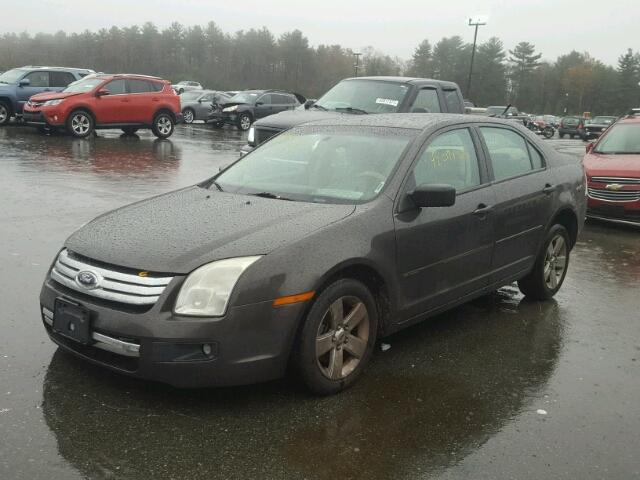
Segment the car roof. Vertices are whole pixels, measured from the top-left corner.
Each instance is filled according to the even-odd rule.
[[[470,123],[492,123],[502,125],[513,126],[517,124],[512,121],[474,115],[432,113],[434,114],[416,113],[393,113],[389,114],[361,115],[340,115],[325,119],[308,122],[301,126],[357,126],[379,128],[397,128],[419,130],[423,130],[441,124]]]
[[[125,73],[111,74],[100,73],[95,75],[95,77],[100,78],[108,79],[125,78],[129,78],[147,80],[169,83],[167,81],[159,77],[145,75],[135,74],[127,74]]]
[[[94,70],[81,68],[66,67],[52,66],[38,66],[26,65],[28,66],[18,67],[18,69],[39,70],[57,70],[66,71],[83,72],[94,73]]]
[[[343,81],[366,80],[382,81],[394,83],[400,83],[417,84],[426,83],[439,84],[446,87],[453,87],[457,88],[458,86],[456,83],[448,81],[434,79],[414,77],[390,76],[367,76],[363,77],[353,77],[344,79]]]

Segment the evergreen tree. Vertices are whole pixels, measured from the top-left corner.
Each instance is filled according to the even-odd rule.
[[[510,77],[512,88],[512,103],[521,109],[525,109],[529,110],[533,109],[531,98],[534,89],[533,80],[531,73],[537,68],[542,54],[535,54],[535,46],[528,42],[520,42],[513,50],[509,50],[510,56],[508,60],[511,65],[511,70]]]
[[[432,47],[428,39],[424,39],[416,49],[411,60],[408,72],[410,76],[425,78],[429,78],[433,77],[432,60]]]

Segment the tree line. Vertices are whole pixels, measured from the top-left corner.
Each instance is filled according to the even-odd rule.
[[[277,37],[266,28],[245,30],[231,34],[223,31],[215,22],[187,27],[176,22],[162,30],[150,22],[140,26],[104,29],[94,32],[45,34],[7,33],[0,36],[0,71],[23,65],[58,65],[91,68],[97,71],[116,73],[125,72],[160,76],[175,82],[186,79],[199,81],[208,88],[227,90],[254,88],[281,88],[301,93],[310,98],[317,98],[341,79],[355,75],[355,50],[337,45],[311,46],[301,30],[293,30]],[[456,81],[466,96],[478,106],[513,104],[523,111],[541,113],[569,114],[589,111],[595,114],[620,114],[640,105],[640,54],[630,49],[622,53],[615,67],[604,64],[588,54],[575,51],[559,56],[554,62],[544,61],[532,43],[522,42],[507,50],[499,38],[493,37],[477,45],[470,91],[466,91],[472,46],[459,36],[444,37],[433,45],[427,38],[417,46],[412,58],[406,61],[369,47],[360,52],[358,75],[406,75]]]

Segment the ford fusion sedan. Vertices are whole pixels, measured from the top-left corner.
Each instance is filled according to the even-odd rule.
[[[583,161],[588,177],[588,216],[594,218],[622,223],[628,223],[640,225],[640,114],[635,114],[622,119],[610,126],[598,141],[587,146],[587,152]]]
[[[559,155],[514,122],[464,115],[409,114],[405,115],[340,116],[292,128],[275,137],[213,177],[197,185],[137,203],[100,216],[71,235],[55,259],[42,288],[40,300],[43,323],[52,340],[69,352],[115,371],[185,387],[252,383],[278,378],[291,369],[312,392],[330,395],[354,384],[370,361],[376,340],[516,280],[526,296],[545,301],[561,288],[586,208],[584,171],[572,158]]]

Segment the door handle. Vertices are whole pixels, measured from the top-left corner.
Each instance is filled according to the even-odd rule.
[[[154,97],[153,96],[152,101],[157,102],[160,100],[156,97]]]
[[[489,206],[483,203],[482,203],[478,205],[478,207],[473,212],[474,215],[481,217],[486,217],[486,215],[494,208],[491,206]]]
[[[547,183],[543,189],[542,192],[548,195],[552,193],[556,190],[556,186]]]
[[[122,101],[121,102],[125,103],[129,103],[129,100],[124,98],[120,100]]]

